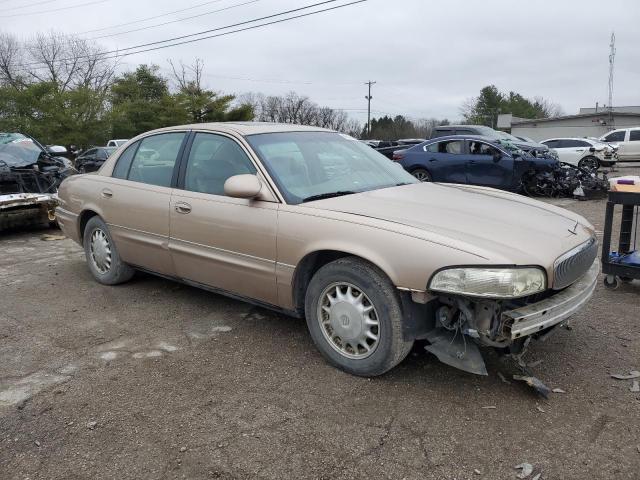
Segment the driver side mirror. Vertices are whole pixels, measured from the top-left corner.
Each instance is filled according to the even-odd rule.
[[[239,175],[235,175],[227,179],[224,184],[224,194],[233,198],[253,199],[259,196],[262,189],[262,182],[256,175],[250,174],[243,174]]]

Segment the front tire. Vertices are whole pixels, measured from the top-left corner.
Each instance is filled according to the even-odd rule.
[[[421,168],[414,169],[411,173],[415,178],[422,182],[431,182],[432,180],[431,174],[425,169]]]
[[[354,375],[369,377],[383,374],[401,362],[410,351],[414,341],[405,341],[403,335],[403,316],[397,291],[385,274],[376,267],[356,257],[345,257],[323,266],[312,278],[307,290],[305,300],[305,312],[307,324],[314,343],[326,360],[334,366]]]
[[[107,285],[114,285],[125,282],[131,279],[135,272],[132,268],[121,260],[106,224],[100,217],[94,216],[87,223],[84,230],[83,239],[83,244],[86,258],[89,269],[95,279],[100,283]]]
[[[592,156],[588,156],[581,159],[578,163],[579,168],[587,170],[591,172],[595,172],[599,169],[600,165],[600,161],[596,157]]]

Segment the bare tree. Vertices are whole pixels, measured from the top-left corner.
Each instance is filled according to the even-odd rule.
[[[98,46],[84,39],[59,33],[51,32],[46,34],[41,33],[29,40],[21,42],[14,36],[7,34],[0,35],[0,83],[18,88],[22,88],[32,82],[45,82],[54,84],[59,91],[65,91],[74,88],[89,88],[96,91],[105,92],[110,85],[117,65],[117,60],[108,57]]]

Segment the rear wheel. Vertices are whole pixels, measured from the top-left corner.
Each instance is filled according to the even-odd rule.
[[[593,172],[597,171],[600,166],[600,162],[596,157],[592,156],[587,156],[579,161],[578,166],[579,168],[587,170]]]
[[[422,182],[431,182],[432,180],[431,174],[425,169],[419,168],[417,169],[416,169],[411,172],[413,176],[417,179]]]
[[[87,223],[84,230],[83,240],[83,244],[89,269],[96,280],[102,284],[113,285],[125,282],[132,278],[134,271],[130,266],[123,262],[120,258],[107,226],[103,220],[98,216],[94,216]]]
[[[346,257],[325,265],[314,275],[307,289],[305,300],[305,311],[307,324],[314,343],[329,363],[351,374],[362,376],[376,376],[385,373],[403,360],[411,349],[413,342],[404,340],[402,329],[403,317],[397,291],[385,274],[373,265],[354,257]]]

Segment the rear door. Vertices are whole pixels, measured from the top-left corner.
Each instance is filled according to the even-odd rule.
[[[514,162],[513,158],[495,147],[485,142],[476,140],[466,140],[466,148],[469,153],[469,158],[467,172],[467,182],[471,184],[507,189],[512,187],[513,179]]]
[[[247,150],[232,137],[223,134],[199,132],[194,134],[185,154],[178,181],[178,188],[173,193],[170,212],[171,232],[169,245],[178,277],[235,294],[273,304],[277,304],[277,289],[275,271],[278,202],[226,197],[224,191],[224,182],[232,176],[242,174],[256,174],[257,170]]]
[[[554,148],[558,154],[559,160],[573,165],[577,165],[579,161],[585,153],[586,148],[580,146],[581,142],[570,139],[558,139]]]
[[[146,137],[128,147],[120,156],[115,166],[112,177],[106,177],[100,186],[104,218],[108,225],[121,257],[127,263],[162,274],[171,276],[175,274],[168,247],[169,237],[169,209],[173,183],[177,177],[177,159],[184,147],[186,138],[186,131],[156,134]]]
[[[466,173],[468,157],[464,151],[464,140],[444,140],[423,147],[423,155],[419,156],[424,160],[424,165],[431,175],[433,182],[463,183],[467,183],[467,173]]]

